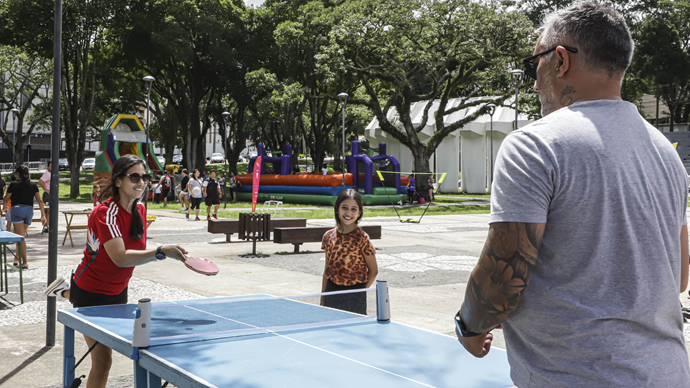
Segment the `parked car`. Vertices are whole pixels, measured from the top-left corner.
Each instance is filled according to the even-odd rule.
[[[94,170],[95,168],[95,158],[85,158],[82,164],[82,170],[86,171],[87,170]]]
[[[61,171],[67,171],[69,170],[69,166],[68,161],[66,158],[60,158],[59,161],[58,170]]]
[[[165,165],[165,157],[163,156],[157,156],[157,159],[160,165],[164,167]]]
[[[182,160],[182,155],[174,155],[173,158],[172,162],[175,164],[180,164]]]
[[[211,157],[211,163],[224,163],[225,159],[224,155],[221,153],[213,153]]]

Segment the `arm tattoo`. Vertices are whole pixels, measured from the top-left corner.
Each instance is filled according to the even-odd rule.
[[[571,86],[566,85],[566,87],[562,90],[561,94],[562,96],[560,101],[562,106],[568,106],[572,104],[574,100],[572,94],[576,93],[576,90]]]
[[[487,332],[506,320],[517,307],[525,288],[530,282],[533,268],[536,263],[538,253],[546,224],[510,223],[493,223],[490,228],[489,235],[477,265],[474,269],[468,282],[464,302],[461,309],[461,317],[467,328],[473,332],[480,333]]]

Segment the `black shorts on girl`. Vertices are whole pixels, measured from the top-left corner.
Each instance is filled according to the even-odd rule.
[[[127,304],[128,298],[127,292],[129,291],[127,286],[119,295],[111,295],[89,292],[78,287],[72,278],[71,283],[69,300],[72,304],[74,308],[99,306],[110,305]]]
[[[367,309],[367,292],[359,292],[355,293],[329,296],[324,296],[324,306],[359,314],[366,315]],[[350,286],[341,286],[327,279],[326,292],[341,291],[345,290],[362,289],[366,287],[366,283],[360,283]]]

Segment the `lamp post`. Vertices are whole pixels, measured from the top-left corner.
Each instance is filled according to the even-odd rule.
[[[226,111],[222,112],[223,119],[223,123],[225,126],[225,137],[224,141],[225,159],[225,168],[224,191],[224,208],[225,210],[227,205],[228,187],[229,172],[228,169],[228,145],[229,131],[228,120],[230,113]],[[232,188],[229,189],[232,190]]]
[[[493,180],[493,116],[495,112],[496,106],[495,104],[489,104],[486,106],[487,112],[491,117],[490,124],[490,176],[489,189],[491,192],[491,187]]]
[[[514,129],[518,129],[518,94],[519,88],[522,83],[524,79],[524,71],[515,69],[510,71],[511,77],[511,82],[515,88],[515,124]]]
[[[150,94],[152,83],[156,80],[151,76],[147,76],[142,79],[147,83],[147,91],[146,114],[146,138],[144,155],[145,159],[145,165],[149,170],[149,134],[150,112]],[[144,205],[145,203],[145,209],[147,209],[147,205],[149,193],[149,187],[147,183]]]
[[[14,108],[10,110],[13,114],[13,136],[12,153],[12,158],[11,163],[14,164],[15,153],[16,143],[16,137],[17,125],[16,120],[17,122],[17,116],[19,111],[15,108]]]
[[[344,93],[339,93],[338,97],[342,107],[342,149],[341,164],[342,186],[342,191],[345,191],[345,173],[344,169],[345,159],[345,107],[347,103],[348,94]]]

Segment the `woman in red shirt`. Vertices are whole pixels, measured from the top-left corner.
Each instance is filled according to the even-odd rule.
[[[87,235],[87,243],[82,260],[71,279],[71,285],[64,277],[57,279],[46,290],[45,295],[68,297],[74,308],[127,303],[127,287],[135,266],[157,261],[169,257],[184,262],[187,252],[181,247],[174,245],[163,246],[156,249],[146,249],[145,208],[139,199],[151,178],[146,172],[143,160],[133,155],[127,155],[118,159],[113,167],[111,183],[103,192],[100,203],[94,209],[89,217]],[[112,350],[100,344],[91,351],[92,366],[88,378],[87,387],[105,387],[112,361]],[[88,337],[84,336],[89,348],[96,342]]]

